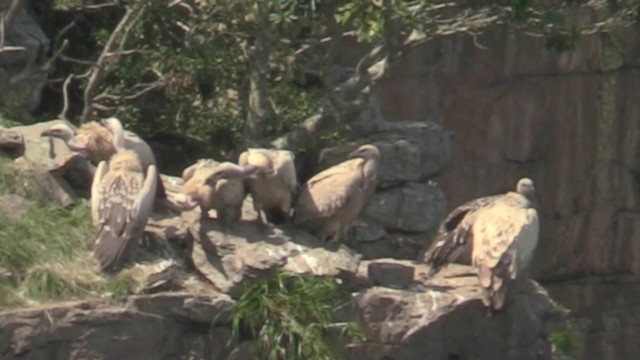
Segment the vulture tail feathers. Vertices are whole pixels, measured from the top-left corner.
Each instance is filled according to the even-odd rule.
[[[94,257],[98,262],[102,271],[106,273],[116,273],[122,268],[124,261],[136,244],[136,240],[128,236],[124,237],[110,230],[108,226],[104,226],[98,231],[95,242],[94,253]]]
[[[444,267],[458,258],[466,248],[466,240],[467,230],[460,229],[455,231],[449,232],[439,235],[425,254],[424,259],[428,268],[428,275],[433,276]]]

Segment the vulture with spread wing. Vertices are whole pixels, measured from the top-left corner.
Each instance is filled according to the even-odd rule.
[[[425,254],[425,260],[430,269],[431,274],[438,272],[441,268],[453,261],[470,246],[472,247],[472,264],[476,269],[482,291],[483,304],[493,310],[500,310],[504,305],[508,284],[522,276],[527,276],[527,272],[537,244],[539,235],[539,223],[536,206],[534,182],[526,177],[518,181],[515,193],[511,191],[505,194],[479,198],[468,202],[454,209],[441,224],[439,235]]]
[[[238,164],[242,166],[254,166],[258,169],[255,176],[246,180],[253,202],[253,206],[257,214],[259,223],[264,225],[263,212],[266,219],[272,222],[276,219],[288,220],[290,215],[292,197],[297,188],[297,180],[294,162],[294,155],[291,151],[266,149],[249,148],[239,156]]]
[[[102,160],[98,166],[93,180],[91,192],[91,206],[93,222],[97,229],[97,233],[94,246],[94,256],[98,261],[102,270],[106,272],[118,272],[135,249],[141,236],[142,236],[154,203],[157,181],[157,173],[155,165],[149,165],[145,175],[141,162],[136,152],[124,148],[124,136],[122,132],[115,132],[113,138],[116,152],[108,162]]]
[[[293,224],[313,233],[322,240],[337,241],[344,238],[352,223],[360,213],[375,190],[377,183],[377,170],[380,157],[379,150],[373,145],[363,145],[349,154],[349,159],[325,170],[315,175],[302,186],[294,208]]]

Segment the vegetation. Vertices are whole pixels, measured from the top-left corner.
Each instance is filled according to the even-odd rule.
[[[110,279],[101,276],[95,264],[91,261],[89,247],[92,237],[91,219],[86,201],[81,201],[66,209],[45,203],[42,188],[33,184],[37,181],[31,174],[11,171],[6,160],[0,158],[0,194],[14,194],[26,199],[26,208],[20,210],[18,204],[12,204],[11,212],[25,211],[11,219],[5,211],[0,210],[0,310],[13,307],[22,306],[63,299],[74,299],[105,296],[117,297],[128,293],[134,284],[130,270]]]
[[[371,89],[405,50],[436,37],[459,33],[469,34],[480,47],[478,37],[486,27],[500,23],[527,36],[545,37],[549,48],[568,52],[583,33],[603,32],[638,19],[638,0],[605,1],[567,0],[552,3],[533,0],[494,0],[470,1],[420,0],[410,1],[388,0],[175,0],[53,0],[32,3],[34,11],[52,43],[51,59],[40,67],[50,75],[44,101],[36,115],[44,119],[55,117],[67,118],[77,123],[113,115],[118,116],[147,139],[179,139],[182,143],[201,144],[208,157],[230,158],[240,146],[266,144],[298,150],[313,148],[319,139],[343,140],[344,132],[335,130],[358,118],[361,109],[372,105],[368,98]],[[354,37],[368,46],[357,64],[336,61]],[[594,23],[587,24],[575,22],[572,13],[586,8],[593,12]],[[5,26],[12,23],[8,10]],[[22,7],[25,1],[13,1]]]
[[[565,328],[552,333],[549,337],[549,341],[551,342],[552,346],[552,352],[555,354],[567,356],[574,356],[579,346],[578,342],[575,338],[573,334],[573,328],[571,318],[566,320]],[[560,304],[556,303],[556,307],[561,310],[568,311],[565,307]]]
[[[233,331],[236,336],[247,336],[254,340],[254,357],[267,360],[300,360],[304,359],[323,360],[341,359],[338,350],[338,339],[330,336],[332,330],[351,340],[365,336],[355,323],[336,323],[336,312],[350,301],[348,295],[339,290],[334,279],[300,275],[296,276],[287,276],[277,272],[273,277],[255,282],[247,287],[235,306],[233,317]]]

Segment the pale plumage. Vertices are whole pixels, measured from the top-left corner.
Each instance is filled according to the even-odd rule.
[[[375,190],[377,183],[377,169],[380,158],[379,150],[374,145],[363,145],[351,153],[348,160],[327,169],[317,174],[307,181],[302,187],[294,208],[293,223],[298,226],[312,232],[323,240],[337,241],[344,238],[352,223],[360,213]]]
[[[246,182],[251,194],[255,211],[257,212],[258,220],[263,224],[263,213],[268,220],[273,222],[275,218],[282,217],[288,219],[290,214],[292,197],[297,188],[297,180],[294,162],[294,155],[291,151],[283,150],[261,149],[249,148],[240,155],[238,161],[239,165],[244,166],[252,165],[259,169],[255,177],[247,179]]]
[[[143,234],[153,205],[157,182],[157,172],[154,165],[150,165],[146,172],[146,178],[140,160],[135,151],[123,149],[123,139],[122,135],[113,137],[117,150],[108,163],[103,161],[99,164],[93,181],[91,202],[92,216],[97,233],[94,245],[94,256],[98,261],[102,270],[106,272],[118,272],[137,245],[138,241]]]
[[[183,171],[183,181],[182,192],[188,198],[182,201],[184,210],[200,205],[202,218],[206,218],[210,209],[216,209],[218,219],[227,224],[237,221],[241,215],[241,210],[245,195],[243,179],[251,175],[250,169],[256,169],[241,166],[228,162],[218,163],[211,160],[201,160]]]
[[[103,126],[96,122],[88,122],[83,124],[75,131],[69,126],[63,123],[57,124],[42,132],[40,136],[48,136],[62,139],[71,150],[85,153],[92,164],[98,165],[100,161],[107,161],[116,153],[116,149],[113,144],[113,134],[117,131],[123,133],[124,139],[124,148],[132,150],[136,153],[141,162],[145,173],[150,165],[156,165],[156,160],[152,150],[148,144],[136,134],[130,131],[125,130],[118,119],[113,117],[105,120]],[[157,186],[157,196],[160,198],[166,198],[166,192],[158,173]]]
[[[539,234],[539,222],[536,209],[535,190],[533,183],[529,178],[523,178],[518,181],[516,192],[511,191],[505,194],[479,198],[466,203],[453,210],[441,224],[440,233],[424,256],[432,275],[454,260],[471,245],[472,247],[472,264],[476,269],[482,291],[483,303],[493,310],[500,310],[504,305],[508,284],[520,276],[525,276],[537,245]]]

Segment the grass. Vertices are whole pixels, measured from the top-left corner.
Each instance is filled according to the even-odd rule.
[[[564,329],[556,331],[549,335],[549,340],[552,345],[552,353],[567,356],[573,356],[576,352],[579,346],[578,342],[575,338],[573,334],[572,321],[568,318],[566,321]],[[558,303],[555,303],[556,307],[562,310],[567,310],[565,307]]]
[[[236,303],[233,316],[233,329],[234,337],[254,339],[253,351],[256,358],[267,360],[335,360],[340,359],[338,340],[345,337],[350,340],[364,337],[362,331],[354,322],[337,322],[335,316],[340,307],[349,301],[348,294],[343,293],[337,286],[334,278],[297,275],[298,276],[286,276],[279,272],[270,278],[257,281],[248,286]],[[340,330],[337,338],[331,330]]]
[[[7,159],[0,159],[0,194],[16,194],[26,200],[26,208],[22,214],[12,220],[0,211],[0,310],[35,305],[51,301],[77,299],[107,296],[117,298],[130,292],[134,282],[131,271],[124,271],[117,276],[110,278],[103,277],[91,258],[90,245],[93,239],[93,232],[89,207],[85,200],[79,201],[67,208],[58,207],[44,202],[45,197],[33,174],[17,172],[11,168]]]

